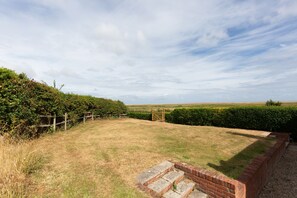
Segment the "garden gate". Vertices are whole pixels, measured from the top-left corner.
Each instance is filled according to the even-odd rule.
[[[160,109],[156,110],[152,110],[152,121],[158,121],[165,122],[165,109]]]

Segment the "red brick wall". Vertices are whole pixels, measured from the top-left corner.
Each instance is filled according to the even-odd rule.
[[[264,155],[257,157],[250,163],[239,177],[237,180],[245,185],[246,191],[246,197],[248,198],[252,198],[257,197],[261,190],[264,186],[268,180],[268,179],[271,175],[276,164],[281,157],[284,153],[286,149],[286,143],[289,138],[289,134],[271,133],[271,136],[276,136],[277,140],[273,147],[270,148]]]
[[[209,195],[211,197],[216,197],[220,198],[227,197],[233,198],[238,197],[243,198],[245,193],[244,190],[245,190],[243,184],[237,181],[222,175],[217,174],[210,171],[191,166],[183,163],[175,163],[175,168],[179,169],[185,172],[185,176],[192,180],[196,183],[197,188],[202,191]]]
[[[288,141],[289,135],[288,134],[272,133],[271,136],[274,136],[278,139],[274,146],[269,149],[264,155],[257,157],[249,164],[237,180],[232,179],[222,175],[220,175],[210,171],[195,167],[182,163],[175,163],[175,168],[179,169],[185,172],[186,177],[187,177],[195,182],[198,189],[206,193],[211,197],[218,197],[222,198],[226,197],[235,198],[252,198],[257,197],[259,193],[266,183],[274,168],[277,162],[285,151],[286,147],[286,142]]]

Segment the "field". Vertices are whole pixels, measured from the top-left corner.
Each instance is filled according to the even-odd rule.
[[[265,102],[256,102],[254,103],[198,103],[178,104],[159,104],[151,105],[153,104],[135,105],[127,105],[129,111],[132,112],[150,112],[153,108],[154,110],[159,109],[164,109],[169,112],[170,111],[172,111],[177,108],[222,108],[237,107],[241,107],[260,106],[265,106]],[[282,106],[297,106],[297,102],[282,102]]]
[[[65,132],[60,132],[45,135],[41,138],[15,145],[0,143],[0,164],[1,168],[0,177],[0,197],[20,197],[24,196],[37,197],[147,197],[136,188],[135,179],[140,172],[164,160],[180,161],[215,171],[228,176],[236,178],[251,159],[264,152],[275,141],[267,138],[267,132],[200,126],[188,126],[131,119],[122,119],[120,120],[108,120],[90,121],[85,124],[81,124]]]

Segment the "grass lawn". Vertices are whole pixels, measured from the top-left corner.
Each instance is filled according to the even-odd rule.
[[[137,175],[146,169],[168,159],[185,162],[197,166],[216,171],[231,177],[237,177],[250,160],[257,155],[262,154],[274,141],[266,138],[267,132],[200,126],[189,126],[130,119],[121,120],[106,120],[92,121],[77,126],[65,132],[59,132],[49,135],[18,145],[1,145],[0,162],[0,197],[11,195],[35,197],[146,197],[146,195],[138,190],[135,184]]]

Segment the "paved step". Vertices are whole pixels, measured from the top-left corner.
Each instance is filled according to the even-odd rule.
[[[184,198],[186,197],[194,190],[195,184],[191,182],[189,183],[184,182],[186,181],[181,181],[181,182],[177,184],[176,189],[170,190],[162,196],[165,198]]]
[[[162,178],[159,178],[159,179],[152,183],[148,185],[148,189],[149,189],[151,194],[154,196],[160,197],[161,196],[165,193],[172,188],[173,185],[174,184]]]
[[[184,177],[184,173],[183,171],[179,171],[173,170],[164,175],[163,176],[147,186],[149,190],[150,193],[155,196],[161,196],[173,187],[174,184],[178,184]]]
[[[138,183],[144,186],[146,186],[152,183],[170,171],[173,170],[174,166],[174,164],[168,161],[165,161],[147,170],[138,176],[137,179]]]
[[[192,193],[189,193],[191,194],[187,197],[190,198],[207,198],[208,197],[207,194],[204,193],[195,189]]]
[[[174,169],[174,164],[168,161],[165,161],[147,170],[138,176],[137,179],[139,188],[148,193],[153,197],[174,198],[205,198],[209,196],[195,189],[195,184],[190,180],[184,177],[184,172],[178,169]]]
[[[180,182],[184,177],[184,172],[182,171],[178,171],[175,170],[171,171],[164,175],[162,178],[173,184],[174,183],[176,184]]]
[[[178,193],[184,197],[185,197],[190,194],[193,190],[195,186],[195,184],[191,182],[189,183],[187,183],[183,181],[178,184],[177,185],[175,190],[174,191]]]
[[[162,196],[164,197],[162,198],[181,198],[181,195],[172,190],[170,190]]]
[[[196,189],[195,190],[191,192],[187,198],[208,198],[207,194],[204,193]],[[182,195],[181,195],[177,193],[172,190],[168,191],[166,194],[165,193],[163,197],[166,198],[182,198]]]

